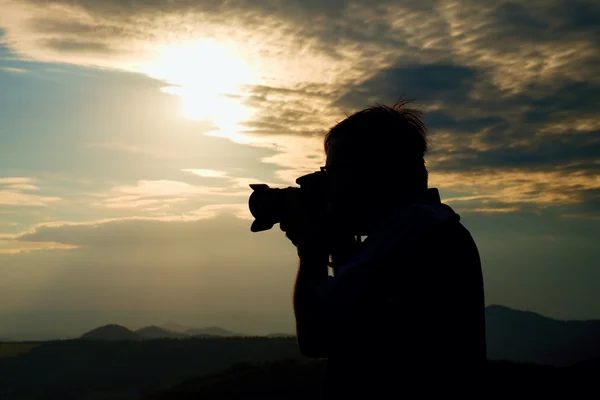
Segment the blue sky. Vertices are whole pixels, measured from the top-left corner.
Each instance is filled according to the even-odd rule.
[[[596,72],[600,56],[599,7],[590,1],[500,2],[483,6],[480,1],[378,2],[376,7],[365,1],[335,2],[235,2],[204,5],[188,2],[54,0],[45,2],[0,0],[0,265],[0,315],[6,323],[0,336],[36,334],[75,334],[103,323],[120,323],[132,327],[168,321],[194,325],[215,325],[251,333],[293,331],[291,293],[296,263],[294,250],[279,231],[249,234],[248,183],[263,182],[280,186],[292,185],[297,176],[317,169],[324,161],[321,142],[326,130],[351,112],[376,102],[391,102],[401,94],[415,99],[427,115],[432,150],[427,159],[431,186],[439,188],[445,202],[454,207],[478,242],[484,266],[487,302],[535,311],[560,319],[600,318],[598,235],[600,231],[600,81]]]

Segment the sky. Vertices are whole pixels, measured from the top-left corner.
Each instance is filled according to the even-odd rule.
[[[282,1],[92,0],[0,0],[0,337],[38,338],[77,335],[102,324],[117,323],[132,328],[169,322],[198,327],[215,325],[250,334],[294,331],[292,292],[297,262],[295,250],[279,229],[252,234],[247,203],[251,182],[284,187],[324,164],[322,140],[327,130],[353,112],[376,103],[389,103],[401,96],[412,98],[426,114],[431,150],[426,158],[431,187],[439,188],[443,201],[454,208],[478,244],[483,265],[486,301],[562,319],[600,319],[600,173],[600,4],[592,0],[473,1],[332,1],[294,0]]]

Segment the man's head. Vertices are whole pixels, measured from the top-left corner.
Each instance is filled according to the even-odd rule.
[[[378,220],[393,207],[404,202],[410,201],[419,196],[428,188],[428,173],[425,167],[424,156],[427,151],[427,130],[422,120],[423,113],[407,106],[410,100],[399,99],[393,106],[376,105],[354,113],[330,129],[323,141],[327,158],[325,169],[330,178],[333,198],[333,207],[339,217],[345,221],[352,221],[352,226],[362,232],[369,231]]]

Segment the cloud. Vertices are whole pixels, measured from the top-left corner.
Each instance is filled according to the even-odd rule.
[[[473,209],[473,212],[480,213],[509,213],[518,211],[519,209],[515,207],[504,207],[502,208],[477,208]]]
[[[252,221],[253,219],[246,204],[209,204],[179,215],[147,216],[135,216],[108,218],[98,220],[78,221],[62,221],[58,220],[38,223],[26,230],[15,234],[0,234],[0,254],[18,254],[32,251],[53,250],[71,250],[93,245],[90,241],[76,239],[80,232],[95,232],[100,229],[117,226],[132,226],[136,225],[143,226],[192,226],[185,223],[192,223],[229,216],[246,221]]]
[[[198,219],[213,218],[217,217],[223,214],[229,214],[233,215],[238,218],[244,220],[248,220],[252,221],[254,219],[251,215],[247,203],[242,204],[221,204],[204,206],[192,212],[191,215],[194,215],[198,217]]]
[[[154,237],[158,241],[162,240],[166,243],[173,243],[187,240],[188,236],[193,241],[193,231],[209,232],[202,221],[211,220],[210,225],[214,225],[214,219],[230,221],[245,220],[250,218],[242,212],[248,206],[241,204],[219,204],[202,207],[184,216],[166,218],[144,217],[132,217],[95,220],[79,222],[69,221],[57,221],[38,224],[32,228],[18,234],[9,237],[16,242],[37,243],[53,242],[66,245],[91,247],[108,243],[122,243],[128,246],[139,240],[146,240],[150,237]],[[179,234],[171,237],[170,229],[185,231],[189,229],[188,234]],[[147,231],[143,227],[150,227]]]
[[[282,185],[276,182],[266,182],[263,180],[256,178],[233,176],[229,172],[201,169],[184,169],[181,171],[203,178],[209,178],[211,181],[218,177],[218,182],[224,186],[221,186],[228,189],[226,190],[233,190],[241,196],[246,197],[250,194],[251,189],[249,188],[251,184],[261,183],[266,184],[272,187],[277,187]],[[285,182],[289,181],[289,177],[286,177],[285,171],[280,170],[277,175]],[[279,161],[272,161],[270,156],[262,159],[264,163],[279,163]],[[277,158],[282,154],[278,154],[272,157]],[[290,153],[284,152],[283,154],[288,154]],[[303,153],[303,157],[307,154]]]
[[[117,67],[135,67],[140,59],[149,60],[163,44],[208,38],[230,43],[235,41],[252,43],[252,48],[260,54],[260,60],[246,52],[250,62],[268,62],[271,70],[270,79],[280,80],[286,77],[302,81],[308,77],[320,80],[328,76],[313,73],[341,66],[340,62],[315,47],[318,42],[289,29],[293,25],[291,19],[305,8],[299,4],[289,5],[284,2],[270,6],[246,2],[230,3],[219,5],[181,1],[150,4],[146,2],[133,2],[131,8],[118,2],[112,2],[99,6],[93,2],[81,1],[47,1],[42,8],[34,2],[22,2],[4,1],[4,17],[0,23],[6,30],[6,36],[22,54],[47,61],[71,61],[79,64]],[[298,67],[300,60],[304,60],[302,68]],[[237,26],[236,30],[230,30],[228,26]],[[303,58],[308,52],[313,58]],[[330,66],[326,67],[325,61],[330,61]],[[302,13],[309,17],[310,11]],[[147,47],[152,42],[155,47]]]
[[[3,177],[5,178],[0,178],[0,185],[10,185],[27,184],[31,183],[33,180],[32,178],[24,177]]]
[[[216,178],[222,178],[227,177],[227,173],[222,171],[209,170],[205,169],[183,169],[182,171],[190,173],[201,177]]]
[[[293,313],[291,297],[297,261],[295,250],[277,227],[267,232],[250,233],[250,221],[235,216],[244,206],[240,204],[226,208],[222,205],[200,208],[196,214],[177,218],[118,218],[83,222],[65,221],[48,222],[8,239],[13,249],[46,246],[48,242],[71,247],[68,251],[53,250],[0,254],[0,313],[29,313],[29,320],[39,334],[44,331],[42,314],[54,316],[58,309],[71,313],[63,328],[75,334],[105,323],[142,324],[158,323],[167,316],[200,325],[215,324],[246,332],[266,333],[280,329],[293,330]],[[584,259],[575,249],[598,249],[592,237],[578,238],[578,219],[549,220],[545,218],[523,221],[519,216],[506,212],[480,212],[486,216],[476,219],[466,213],[463,218],[476,234],[478,245],[482,251],[488,296],[495,301],[509,302],[521,297],[526,304],[541,306],[536,299],[551,289],[538,279],[541,268],[548,282],[568,273],[579,283],[592,279],[596,258]],[[568,300],[576,303],[576,310],[585,310],[584,315],[597,313],[598,303],[591,288],[580,285],[576,288],[553,288],[549,309]],[[503,284],[507,278],[521,283],[516,290],[507,290]],[[6,318],[3,329],[15,329],[21,325]],[[568,261],[580,256],[575,263],[579,268],[577,275]],[[558,232],[548,229],[557,224],[562,227]],[[598,227],[590,224],[594,233]]]
[[[38,186],[33,185],[34,179],[25,177],[6,177],[4,178],[0,178],[0,207],[5,206],[43,207],[46,207],[61,200],[61,197],[25,193],[28,192],[39,190]]]
[[[447,173],[439,173],[432,177],[434,185],[455,192],[463,193],[464,197],[446,199],[447,202],[466,201],[476,201],[484,204],[493,201],[510,204],[536,205],[542,207],[554,205],[574,205],[584,203],[586,199],[586,193],[593,192],[600,189],[600,175],[590,175],[583,171],[577,171],[573,172],[557,170],[547,170],[533,171],[525,169],[506,169],[499,170],[493,169],[467,172]]]
[[[0,70],[10,73],[15,74],[24,74],[28,72],[26,69],[13,67],[1,67]]]
[[[7,255],[14,255],[36,251],[53,250],[70,250],[75,249],[78,247],[73,245],[55,242],[46,242],[15,240],[4,240],[0,239],[0,255],[4,254]]]
[[[199,186],[184,182],[169,180],[140,180],[134,185],[126,185],[116,186],[111,189],[110,193],[101,195],[102,199],[96,202],[95,205],[111,208],[129,208],[133,209],[138,208],[151,207],[154,211],[156,206],[160,208],[167,207],[173,203],[177,203],[193,201],[209,201],[217,198],[230,197],[234,198],[246,196],[250,190],[241,191],[226,187],[217,187]]]
[[[0,314],[46,309],[55,310],[99,310],[107,320],[98,320],[89,312],[74,321],[65,321],[65,330],[74,329],[72,324],[101,324],[118,322],[118,310],[134,310],[146,316],[146,323],[160,323],[161,318],[185,315],[187,321],[202,324],[216,324],[252,333],[293,329],[293,314],[290,294],[295,273],[296,255],[292,245],[278,229],[257,234],[250,232],[250,220],[236,217],[242,205],[202,207],[194,219],[165,220],[142,218],[134,218],[77,222],[58,222],[43,224],[20,234],[1,247],[0,266],[3,278],[0,282]],[[51,251],[47,243],[53,243],[69,251]],[[44,248],[48,251],[21,252],[25,248]],[[130,317],[125,324],[133,323]]]
[[[135,144],[129,144],[117,142],[95,142],[93,143],[88,143],[84,146],[87,148],[100,148],[105,149],[125,152],[137,154],[154,154],[154,152]]]
[[[0,24],[5,30],[5,42],[19,54],[33,59],[114,68],[145,73],[168,82],[170,88],[190,86],[190,74],[177,65],[198,65],[195,52],[175,51],[200,38],[213,41],[234,54],[251,71],[236,90],[229,90],[223,96],[254,111],[249,119],[240,118],[235,128],[209,132],[243,144],[277,151],[261,160],[277,170],[277,178],[292,185],[297,176],[314,171],[324,160],[321,141],[326,130],[349,113],[375,102],[390,102],[402,94],[416,99],[426,112],[432,139],[432,151],[427,160],[433,183],[446,190],[470,196],[490,196],[513,207],[595,204],[600,143],[597,139],[600,127],[600,76],[595,72],[600,61],[600,29],[592,16],[600,14],[599,5],[592,1],[542,0],[483,4],[476,1],[384,1],[376,3],[364,1],[197,2],[185,1],[162,2],[130,1],[52,0],[42,6],[32,1],[4,2]],[[100,203],[113,207],[157,207],[164,203],[156,192],[117,193]],[[172,185],[172,202],[188,201],[191,197],[227,193]],[[196,59],[169,59],[166,55],[192,54]],[[111,144],[112,148],[135,152],[135,147]],[[227,66],[211,65],[206,71],[227,70]],[[209,64],[214,57],[199,57]],[[483,202],[475,208],[487,209]]]
[[[259,2],[248,0],[234,2],[79,0],[19,1],[0,0],[2,41],[24,65],[29,60],[102,68],[104,73],[95,73],[90,95],[103,86],[106,70],[144,73],[155,79],[151,85],[134,80],[135,74],[111,75],[119,88],[145,88],[134,100],[135,114],[115,100],[94,111],[99,126],[115,131],[115,137],[91,137],[85,155],[104,149],[114,158],[139,167],[121,171],[119,161],[112,164],[117,177],[103,188],[94,180],[81,191],[95,190],[75,202],[71,188],[59,203],[69,211],[57,215],[19,234],[0,234],[0,310],[111,310],[111,318],[96,320],[98,313],[85,312],[88,324],[112,323],[125,306],[132,315],[149,315],[143,324],[181,311],[235,329],[286,329],[294,326],[290,297],[297,259],[294,249],[277,229],[252,235],[247,207],[248,183],[293,184],[296,177],[317,169],[324,161],[322,137],[329,127],[367,104],[392,101],[402,94],[415,99],[425,111],[433,148],[427,159],[431,181],[461,215],[481,247],[488,300],[570,315],[574,313],[597,314],[597,216],[600,209],[600,118],[599,31],[597,2],[564,0],[502,1],[330,1],[300,0]],[[0,203],[56,205],[59,199],[41,182],[19,177],[1,181]],[[205,104],[214,121],[177,124],[179,135],[173,135],[174,103],[174,92],[194,115]],[[213,90],[220,71],[243,71],[228,81],[214,103],[190,89],[206,83]],[[211,56],[192,46],[197,41],[218,44]],[[160,120],[149,133],[146,116],[162,113]],[[221,148],[218,136],[240,144]],[[36,215],[38,222],[51,217],[48,213]],[[71,214],[86,222],[72,221]],[[146,100],[154,107],[141,107]]]
[[[465,103],[474,89],[478,79],[478,72],[473,68],[447,63],[431,63],[418,65],[401,65],[379,70],[373,77],[347,89],[346,93],[338,99],[339,103],[347,108],[352,108],[362,103],[363,108],[376,102],[393,103],[402,92],[418,95],[420,101],[437,103],[443,102],[447,105],[454,103]]]

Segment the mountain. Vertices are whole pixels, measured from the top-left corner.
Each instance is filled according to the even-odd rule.
[[[139,399],[143,395],[167,388],[191,377],[215,373],[242,362],[253,362],[260,363],[285,359],[302,359],[295,340],[286,338],[244,337],[230,338],[202,338],[123,341],[97,340],[76,340],[54,341],[32,344],[31,348],[14,357],[0,357],[0,400],[46,399],[77,400]],[[15,344],[20,347],[24,344]]]
[[[188,328],[180,324],[172,322],[168,322],[161,325],[159,326],[162,328],[169,331],[173,332],[177,332],[181,333],[185,332]]]
[[[215,326],[210,327],[186,329],[185,333],[190,336],[205,336],[209,337],[216,336],[226,337],[241,336],[245,336],[245,335],[226,330],[222,328]]]
[[[172,339],[176,339],[188,337],[185,333],[171,331],[157,326],[147,326],[149,327],[144,327],[137,330],[135,332],[140,338],[145,339],[164,339],[168,338]]]
[[[155,325],[144,327],[134,331],[122,326],[114,324],[111,324],[96,328],[82,335],[80,339],[95,340],[116,341],[139,340],[166,339],[180,339],[192,337],[234,337],[247,336],[242,334],[234,332],[215,326],[203,328],[191,328],[187,329],[183,332],[166,329]]]
[[[293,337],[297,336],[293,333],[273,333],[266,335],[266,337],[273,338],[280,338]]]
[[[578,321],[566,321],[550,318],[534,312],[518,310],[498,305],[490,305],[485,309],[486,321],[486,332],[488,355],[489,360],[502,360],[525,363],[545,364],[555,366],[563,366],[582,362],[591,358],[600,358],[600,320]],[[188,328],[175,324],[168,324],[179,331],[157,326],[144,327],[134,332],[120,325],[108,325],[97,328],[83,335],[82,339],[115,341],[120,340],[177,339],[187,337],[234,337],[246,335],[214,326],[202,328]],[[274,333],[267,335],[267,338],[290,338],[295,334]]]
[[[96,328],[82,335],[81,339],[85,340],[106,341],[132,341],[139,340],[142,338],[134,332],[122,326],[114,324],[111,324]]]
[[[496,360],[500,359],[518,362],[546,364],[557,366],[565,366],[581,362],[593,358],[600,358],[600,320],[576,321],[557,320],[529,311],[521,311],[498,305],[486,306],[486,332],[488,352],[488,358]]]

